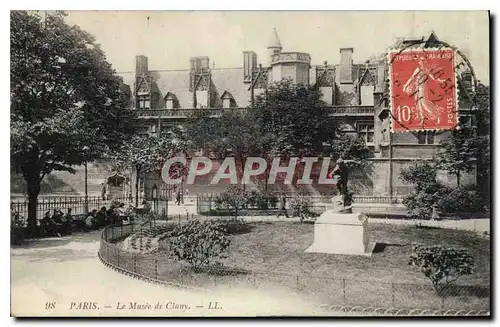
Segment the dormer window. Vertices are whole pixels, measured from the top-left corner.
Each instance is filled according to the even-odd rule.
[[[149,95],[145,96],[140,95],[139,97],[138,95],[138,105],[139,109],[150,109],[150,100]]]
[[[168,92],[164,99],[165,101],[165,108],[168,109],[173,109],[177,107],[177,100],[175,95],[170,92]]]
[[[173,103],[173,99],[166,99],[165,104],[166,102],[166,109],[172,109],[174,108]]]
[[[225,108],[229,108],[233,107],[234,100],[232,96],[229,92],[225,91],[222,96],[221,98],[222,102],[222,107]]]
[[[151,88],[146,76],[143,76],[138,79],[137,98],[137,105],[136,107],[140,109],[150,109],[151,107]]]

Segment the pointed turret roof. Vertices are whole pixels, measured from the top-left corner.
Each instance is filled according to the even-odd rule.
[[[278,36],[278,34],[276,28],[274,28],[270,39],[268,44],[268,48],[273,48],[277,47],[278,48],[282,48],[280,40]]]

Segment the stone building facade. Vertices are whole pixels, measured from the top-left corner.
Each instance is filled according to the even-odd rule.
[[[142,55],[136,56],[136,71],[120,74],[133,91],[132,106],[138,111],[142,133],[154,134],[169,125],[181,125],[193,110],[209,110],[216,116],[223,109],[232,108],[236,110],[248,107],[257,95],[264,94],[271,83],[287,78],[295,82],[318,86],[331,113],[340,123],[345,132],[362,138],[373,151],[370,167],[364,171],[353,174],[353,185],[355,193],[378,197],[395,197],[407,194],[413,187],[402,183],[399,177],[401,169],[416,161],[430,159],[439,149],[439,142],[450,135],[446,132],[437,134],[429,132],[417,133],[390,133],[390,118],[387,77],[388,73],[387,62],[383,60],[355,63],[355,48],[340,48],[340,62],[334,64],[324,61],[322,65],[311,66],[311,56],[307,53],[284,51],[276,29],[267,44],[268,55],[261,64],[254,51],[242,51],[242,67],[230,68],[214,68],[208,57],[189,58],[190,68],[186,70],[149,70],[147,57]],[[158,173],[145,179],[144,188],[146,197],[153,184],[163,184]],[[220,186],[189,186],[190,193],[220,191]],[[442,182],[453,185],[455,176],[443,172],[439,177]],[[475,183],[473,173],[463,178],[462,183]],[[428,42],[438,39],[432,34],[427,38],[419,39]],[[468,108],[460,108],[463,116],[467,117]],[[322,189],[312,188],[310,193],[322,193]]]

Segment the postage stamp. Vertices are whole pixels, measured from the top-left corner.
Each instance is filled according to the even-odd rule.
[[[442,48],[438,49],[413,49],[389,53],[391,109],[393,119],[392,132],[406,132],[426,130],[451,130],[458,124],[458,101],[455,68],[455,51],[450,48]]]

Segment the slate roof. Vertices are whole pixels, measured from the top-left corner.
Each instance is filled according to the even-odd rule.
[[[250,83],[244,83],[244,72],[242,67],[236,68],[217,68],[211,69],[212,79],[212,89],[215,100],[215,107],[222,106],[222,96],[226,91],[233,97],[235,106],[240,107],[245,107],[249,106],[251,98],[251,92],[249,91]],[[149,71],[149,74],[156,85],[155,89],[159,92],[160,99],[164,99],[169,92],[173,94],[177,99],[179,108],[193,108],[193,94],[189,90],[189,84],[190,78],[188,69],[184,70],[171,70]],[[135,85],[135,72],[127,72],[125,73],[118,73],[123,79],[125,84],[129,85],[133,94]],[[364,72],[365,64],[355,64],[352,66],[353,72],[353,82],[355,85]],[[310,85],[316,84],[316,66],[312,66],[310,70]],[[339,65],[334,65],[338,74],[336,78],[338,84],[338,77]],[[375,67],[371,64],[370,67]],[[324,67],[320,65],[318,67]]]

